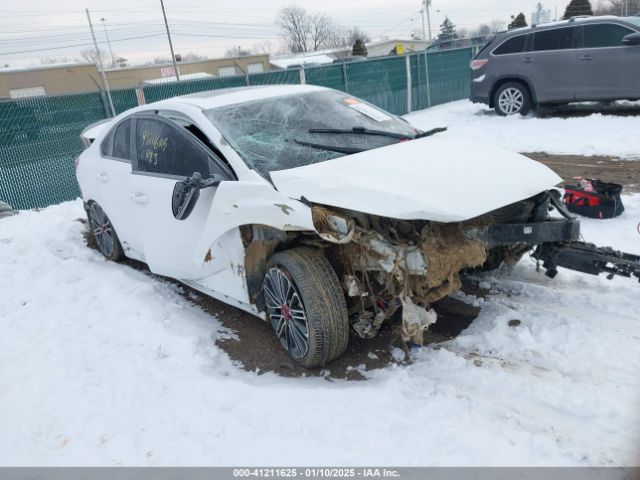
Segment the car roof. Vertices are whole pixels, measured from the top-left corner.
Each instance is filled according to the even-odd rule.
[[[212,90],[181,96],[175,97],[169,100],[157,102],[153,105],[160,105],[166,102],[177,102],[201,108],[205,110],[218,107],[242,103],[250,101],[289,95],[320,91],[330,90],[328,88],[310,85],[274,85],[272,86],[251,86]]]
[[[496,40],[502,40],[507,37],[512,36],[516,36],[520,34],[549,29],[570,25],[580,24],[599,23],[603,21],[612,21],[629,24],[625,21],[625,17],[621,17],[610,15],[607,16],[577,16],[567,20],[560,20],[537,25],[510,30],[497,35]]]

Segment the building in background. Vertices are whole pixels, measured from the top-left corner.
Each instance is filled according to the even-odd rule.
[[[57,95],[98,91],[102,87],[100,73],[95,64],[79,63],[66,63],[62,64],[22,67],[12,67],[0,69],[0,98],[22,98],[32,96]],[[254,55],[235,58],[214,59],[192,62],[178,62],[178,68],[182,80],[239,75],[263,72],[269,70],[269,55]],[[174,67],[170,64],[120,68],[104,70],[111,90],[132,88],[151,81],[153,83],[176,80]]]

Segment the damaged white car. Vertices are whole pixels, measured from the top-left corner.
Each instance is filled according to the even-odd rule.
[[[280,342],[294,360],[307,368],[322,365],[344,353],[352,327],[359,336],[372,337],[398,308],[403,309],[403,339],[420,343],[423,332],[437,317],[428,306],[460,287],[460,272],[472,268],[493,268],[504,262],[516,262],[532,248],[552,276],[558,265],[593,273],[605,272],[640,276],[639,258],[615,252],[617,262],[598,263],[597,256],[609,253],[578,243],[579,223],[566,213],[553,189],[562,180],[544,165],[503,149],[461,140],[440,129],[419,132],[404,120],[343,92],[312,86],[271,86],[203,92],[138,107],[82,132],[86,149],[77,160],[77,176],[88,214],[90,227],[101,252],[112,261],[126,257],[147,263],[152,272],[172,278],[270,322]],[[549,218],[549,211],[554,207],[565,217]]]

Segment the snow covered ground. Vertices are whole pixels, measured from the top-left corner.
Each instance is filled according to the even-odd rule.
[[[465,332],[439,349],[425,348],[414,355],[413,363],[365,373],[370,379],[362,382],[330,381],[320,378],[280,378],[273,374],[260,375],[240,370],[213,341],[227,334],[216,320],[188,302],[174,285],[120,264],[106,262],[97,252],[85,247],[80,200],[0,220],[0,465],[467,465],[640,465],[640,285],[632,280],[589,277],[563,270],[553,282],[536,271],[530,259],[523,260],[512,273],[501,271],[481,278],[496,291],[487,300],[461,297],[482,306],[481,314]],[[640,195],[625,198],[627,212],[620,218],[603,222],[584,220],[585,239],[640,253]],[[521,320],[519,327],[508,327],[509,320]]]
[[[538,152],[543,151],[550,154],[600,155],[631,159],[640,159],[640,136],[633,134],[637,131],[640,120],[639,116],[617,116],[594,113],[586,117],[571,117],[551,116],[544,118],[538,118],[533,115],[526,116],[500,117],[486,105],[474,104],[466,100],[445,104],[410,114],[405,117],[413,124],[422,129],[429,129],[441,126],[448,126],[451,131],[463,137],[501,146],[519,152]]]

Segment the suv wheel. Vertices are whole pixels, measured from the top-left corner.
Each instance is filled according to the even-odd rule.
[[[297,248],[277,253],[269,260],[263,286],[266,312],[280,342],[292,359],[303,367],[317,367],[333,360],[339,356],[346,350],[349,337],[349,324],[346,303],[337,275],[324,255],[316,250],[308,248]]]
[[[502,116],[518,114],[524,115],[528,114],[532,106],[530,95],[527,88],[523,84],[515,82],[510,82],[501,86],[496,92],[494,98],[494,104],[496,112]]]

